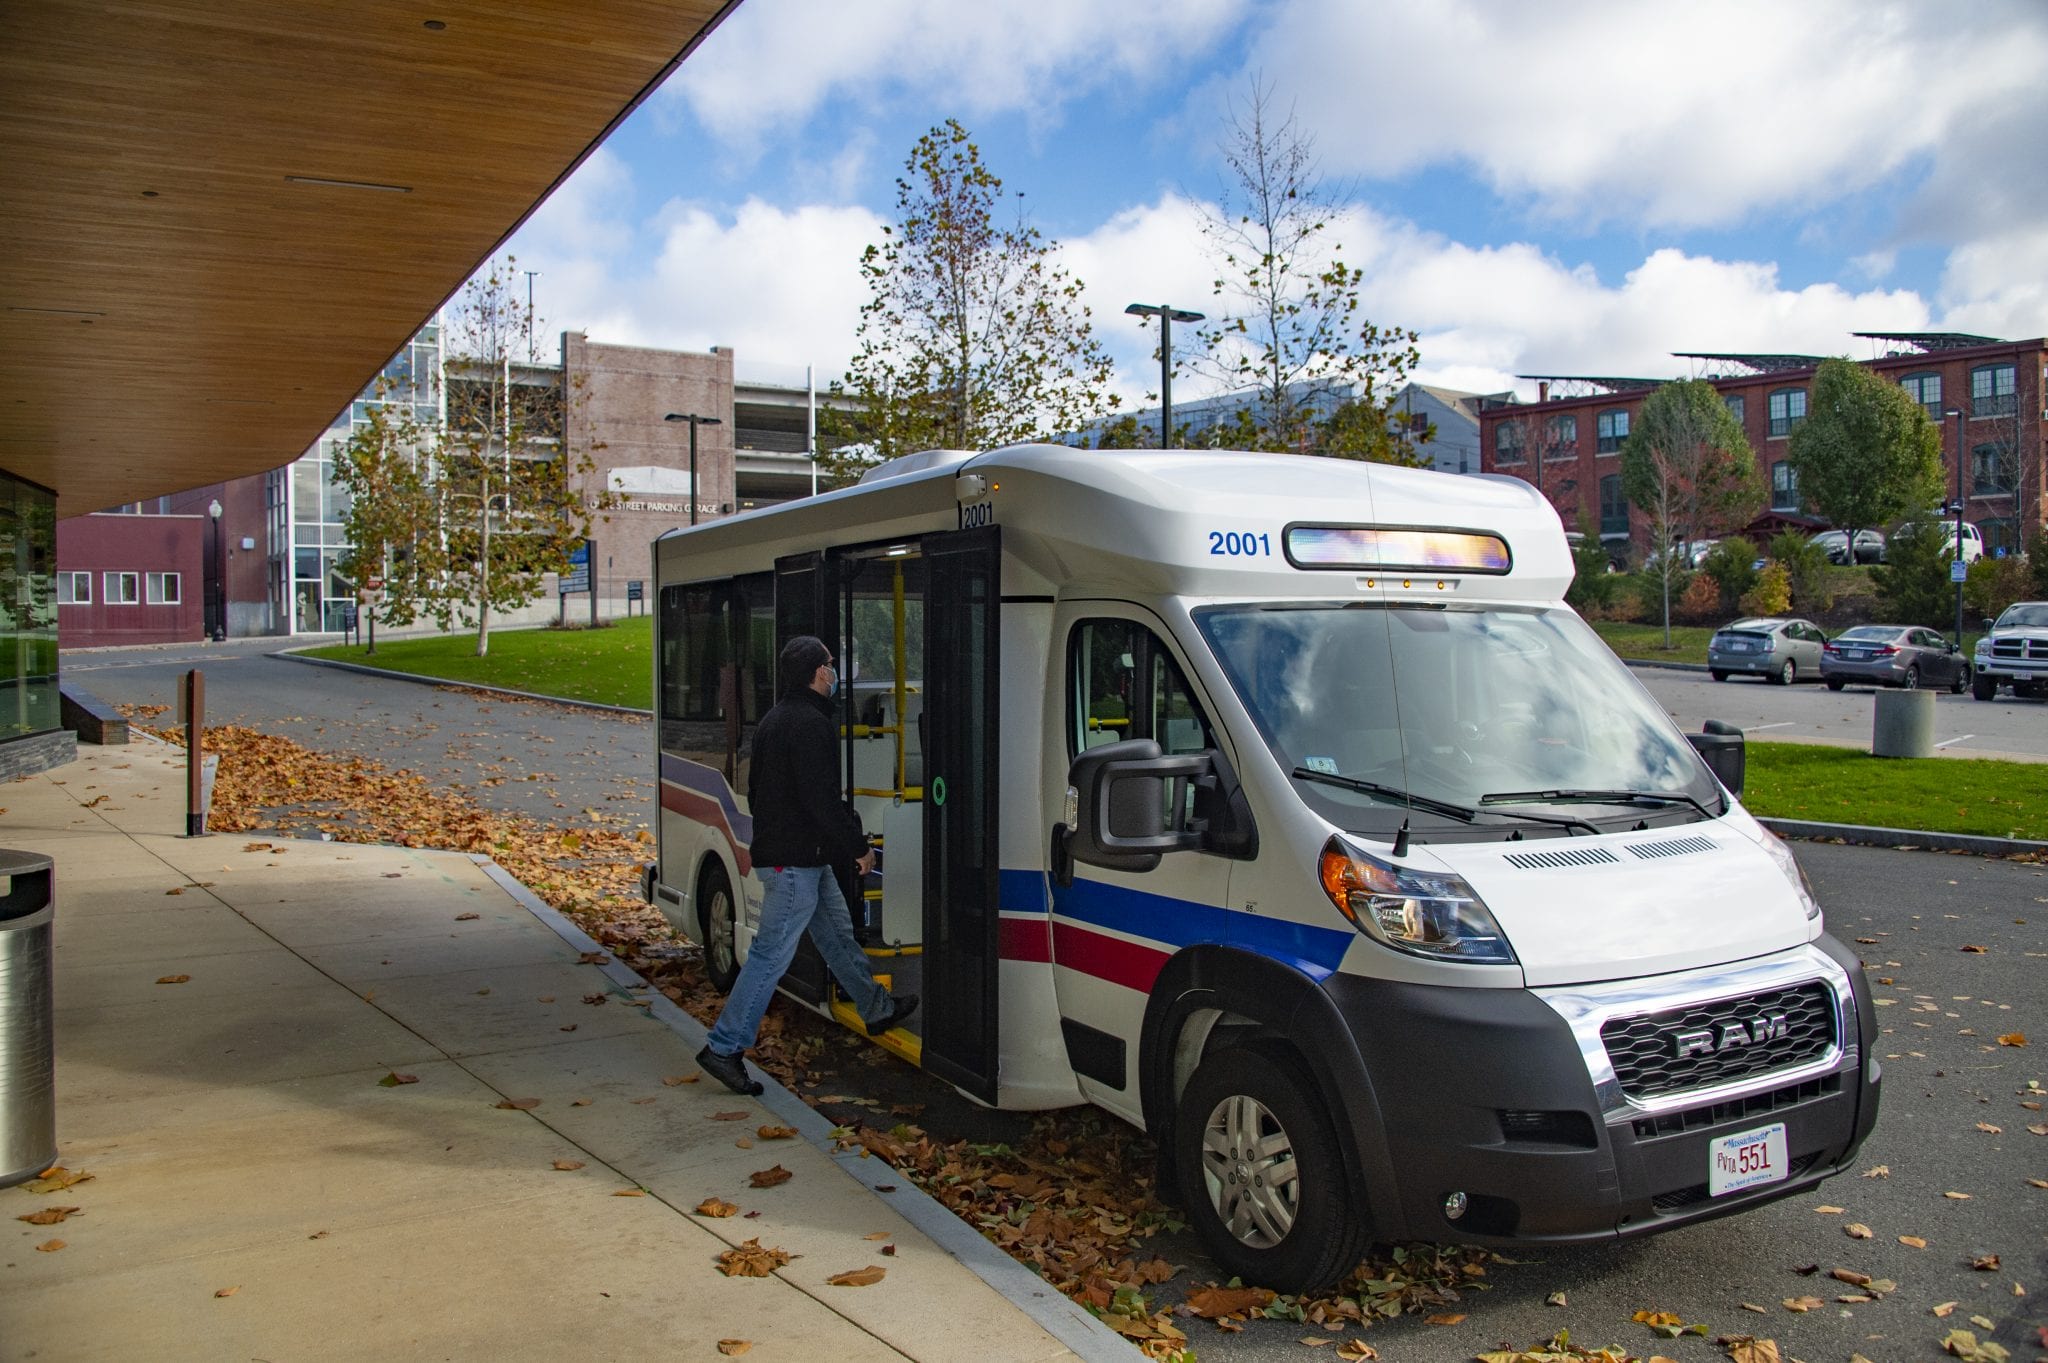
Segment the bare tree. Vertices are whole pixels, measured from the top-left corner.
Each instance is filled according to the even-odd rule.
[[[1670,600],[1680,547],[1745,523],[1763,503],[1764,489],[1748,439],[1712,384],[1702,379],[1665,383],[1650,393],[1620,454],[1624,493],[1649,518],[1656,550],[1655,565],[1662,582],[1665,647],[1670,649]]]

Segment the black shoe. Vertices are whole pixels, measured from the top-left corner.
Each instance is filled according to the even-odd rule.
[[[892,998],[892,1009],[885,1017],[875,1022],[864,1024],[867,1032],[871,1037],[878,1036],[896,1026],[912,1015],[918,1007],[919,997],[915,994],[906,994]]]
[[[742,1055],[723,1056],[715,1052],[708,1045],[697,1053],[695,1058],[700,1067],[734,1092],[746,1096],[755,1096],[764,1093],[764,1085],[748,1076]]]

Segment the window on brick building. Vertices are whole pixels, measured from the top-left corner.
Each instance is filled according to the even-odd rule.
[[[1971,413],[1973,417],[2011,415],[2017,410],[2016,365],[2009,363],[1981,365],[1971,370]]]
[[[1906,375],[1900,380],[1901,386],[1915,402],[1923,407],[1931,418],[1939,420],[1942,414],[1942,391],[1941,374],[1933,372]]]
[[[1807,412],[1807,391],[1802,388],[1787,388],[1774,391],[1768,397],[1769,435],[1773,437],[1787,436],[1805,417]]]
[[[59,605],[88,604],[92,603],[92,573],[84,571],[60,571],[57,575],[57,601]]]
[[[1744,396],[1739,394],[1723,395],[1724,404],[1737,423],[1742,425],[1746,420],[1746,400]]]
[[[1544,457],[1549,460],[1567,460],[1577,458],[1578,428],[1576,415],[1570,414],[1553,415],[1546,424]]]
[[[1495,463],[1499,465],[1516,464],[1522,462],[1524,457],[1524,431],[1521,421],[1503,421],[1495,430]]]
[[[1598,452],[1604,454],[1617,452],[1628,437],[1630,429],[1630,413],[1626,410],[1613,410],[1597,414],[1596,424]]]
[[[139,575],[134,572],[108,572],[103,575],[103,599],[106,604],[135,604],[139,602]]]
[[[1772,510],[1796,512],[1800,506],[1796,470],[1788,460],[1779,460],[1772,463],[1771,468]]]
[[[1981,497],[2000,495],[2009,491],[2011,470],[2000,446],[1993,444],[1980,444],[1971,451],[1971,495]]]
[[[1629,505],[1622,489],[1622,478],[1618,473],[1601,476],[1599,483],[1600,515],[1600,532],[1602,536],[1627,534],[1629,530]]]
[[[155,605],[168,604],[179,604],[181,600],[181,574],[174,572],[148,572],[146,585],[147,603]]]

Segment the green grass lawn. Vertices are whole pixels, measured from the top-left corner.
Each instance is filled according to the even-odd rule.
[[[1981,759],[1879,759],[1857,750],[1814,745],[1749,742],[1743,804],[1758,816],[2041,840],[2048,840],[2048,765]]]
[[[1672,625],[1671,630],[1672,650],[1664,649],[1664,631],[1662,625],[1612,621],[1595,621],[1590,625],[1619,657],[1646,660],[1706,664],[1708,643],[1715,631],[1712,627]]]
[[[565,698],[640,708],[651,705],[651,619],[641,615],[601,629],[523,629],[491,632],[487,657],[476,658],[474,633],[379,642],[374,656],[359,645],[330,646],[306,651],[309,656]]]

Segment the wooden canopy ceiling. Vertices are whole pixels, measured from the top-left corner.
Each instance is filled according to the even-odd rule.
[[[703,38],[738,0],[304,0],[37,0],[0,9],[0,468],[56,490],[63,517],[270,469],[300,455],[418,326]]]

